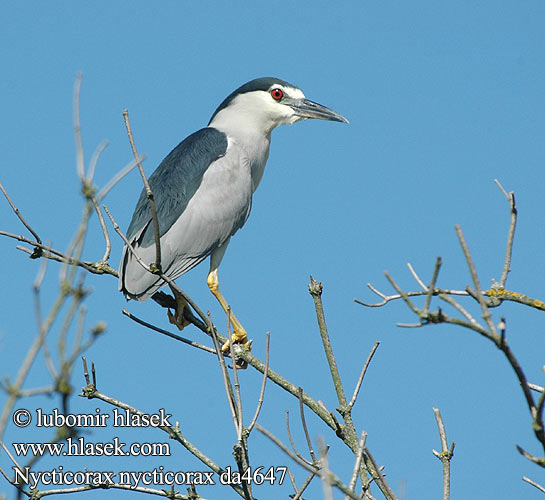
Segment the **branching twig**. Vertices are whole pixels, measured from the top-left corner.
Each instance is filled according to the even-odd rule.
[[[455,229],[471,275],[475,288],[478,302],[480,303],[483,318],[487,324],[490,334],[490,338],[495,341],[498,337],[496,328],[491,318],[491,314],[483,296],[482,290],[475,266],[470,252],[461,228],[459,225],[455,225]]]
[[[309,465],[294,454],[275,436],[267,430],[262,427],[258,424],[255,425],[257,429],[274,443],[287,455],[293,460],[310,472],[322,478],[324,477],[324,472],[311,465]],[[327,479],[333,487],[337,488],[346,495],[355,500],[360,500],[359,496],[347,488],[334,473],[329,472]]]
[[[200,461],[212,470],[218,474],[225,472],[221,467],[189,441],[181,432],[177,423],[175,427],[167,426],[158,426],[157,428],[168,434],[170,438],[178,442]],[[99,392],[96,388],[96,377],[93,369],[93,382],[90,382],[86,364],[84,361],[84,375],[86,380],[87,386],[82,389],[81,397],[85,397],[89,399],[99,399],[113,406],[129,411],[133,414],[141,416],[146,415],[142,411],[128,404]],[[230,485],[233,490],[237,492],[240,496],[245,497],[241,488],[235,485]]]

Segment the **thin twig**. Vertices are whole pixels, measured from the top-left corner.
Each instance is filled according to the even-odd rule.
[[[426,299],[423,311],[423,314],[426,315],[428,314],[430,304],[435,287],[438,275],[442,262],[441,257],[437,257],[435,266],[431,282],[428,288],[428,292],[426,296]]]
[[[307,477],[302,485],[303,486],[297,490],[294,485],[294,488],[296,492],[294,496],[293,495],[292,500],[297,500],[301,499],[301,496],[312,480],[316,475],[313,471]]]
[[[107,207],[104,204],[103,207],[111,221],[115,231],[122,239],[134,258],[145,270],[153,274],[156,274],[152,270],[142,259],[136,252],[120,228]],[[208,323],[208,319],[200,309],[186,293],[182,291],[176,283],[162,272],[157,275],[183,297],[197,313],[200,316],[204,323]]]
[[[287,409],[286,412],[286,427],[289,441],[292,448],[297,457],[312,466],[312,462],[309,461],[305,458],[303,456],[297,449],[293,440],[290,427],[289,415],[289,411]]]
[[[262,384],[258,401],[254,416],[251,421],[247,429],[249,435],[253,429],[256,423],[260,413],[264,399],[265,388],[268,375],[269,361],[269,352],[270,336],[270,332],[267,332],[266,335],[265,360],[265,371],[264,369]]]
[[[96,149],[91,159],[86,179],[89,184],[93,182],[96,169],[99,160],[101,155],[104,150],[108,145],[108,141],[102,141]]]
[[[309,291],[314,300],[317,318],[324,351],[329,365],[330,372],[337,395],[338,401],[341,408],[345,408],[347,403],[339,372],[332,348],[325,320],[325,316],[321,298],[323,286],[311,276],[310,278]]]
[[[435,450],[432,450],[434,455],[443,463],[443,500],[450,500],[450,462],[452,458],[455,445],[454,441],[449,449],[445,429],[440,410],[434,407],[433,409],[439,432],[441,444],[441,454]]]
[[[321,454],[320,460],[321,466],[322,475],[321,476],[324,495],[324,500],[333,500],[333,492],[331,478],[331,473],[329,467],[329,463],[326,450],[325,452],[325,444],[322,438],[319,438],[319,443]]]
[[[482,292],[482,290],[475,266],[466,241],[460,226],[456,224],[455,229],[467,263],[475,288],[477,296],[477,299],[481,307],[482,315],[489,329],[491,337],[496,340],[498,336],[495,326],[491,318],[491,314],[488,308]]]
[[[355,489],[357,478],[360,472],[363,455],[363,449],[365,445],[367,434],[365,431],[362,431],[360,439],[358,446],[358,450],[356,454],[354,466],[352,476],[349,485],[350,489],[355,492]],[[347,500],[347,497],[344,498]]]
[[[46,336],[49,332],[56,317],[67,296],[67,291],[62,289],[54,304],[47,319],[43,323],[36,338],[30,347],[24,360],[20,368],[14,384],[10,389],[10,393],[7,401],[0,416],[0,440],[2,439],[8,420],[16,400],[23,384],[37,355],[45,340]]]
[[[427,287],[419,276],[414,269],[411,263],[407,263],[407,265],[409,269],[415,280],[423,289],[424,291],[428,291],[428,287]]]
[[[439,294],[439,298],[444,301],[451,305],[459,312],[472,324],[477,327],[484,332],[487,330],[475,320],[471,314],[456,301],[451,297],[445,294]]]
[[[98,217],[105,241],[105,251],[102,259],[101,260],[102,263],[107,263],[109,259],[111,251],[111,243],[109,235],[105,221],[99,205],[95,196],[94,195],[91,197],[91,201]]]
[[[299,399],[300,418],[301,418],[302,425],[307,443],[308,449],[309,449],[309,453],[313,462],[316,463],[316,456],[315,456],[306,422],[304,411],[303,398],[303,388],[299,387],[298,395]]]
[[[514,192],[507,193],[506,191],[497,179],[493,179],[503,193],[509,203],[510,209],[510,222],[507,239],[506,247],[506,251],[503,269],[499,285],[503,290],[505,286],[510,268],[512,256],[512,252],[517,220],[517,211]]]
[[[324,477],[324,473],[320,470],[302,460],[289,450],[278,438],[258,424],[255,425],[257,429],[274,443],[286,454],[293,460],[310,472],[313,473],[321,478]],[[330,472],[328,478],[332,486],[334,486],[354,500],[360,500],[359,496],[347,488],[336,475]]]
[[[418,308],[410,301],[408,294],[404,292],[390,275],[386,270],[384,273],[385,276],[393,287],[398,293],[412,311],[418,316],[420,316],[420,312]],[[425,295],[429,294],[426,291]]]
[[[539,484],[537,483],[525,476],[523,476],[522,480],[530,484],[535,487],[540,491],[544,493],[545,493],[545,488]]]
[[[178,425],[174,426],[158,426],[157,428],[168,434],[170,438],[178,442],[200,461],[212,470],[218,474],[225,472],[222,468],[189,441],[185,437],[181,432]],[[121,401],[100,392],[96,388],[96,377],[93,369],[93,381],[90,382],[87,368],[87,364],[84,359],[84,374],[87,386],[82,389],[81,397],[85,397],[89,399],[98,399],[111,405],[141,416],[146,414],[138,409]],[[245,497],[241,488],[235,485],[230,485],[233,490],[237,492],[240,496]]]
[[[397,497],[393,491],[388,484],[382,472],[382,468],[378,466],[374,458],[368,448],[364,444],[363,449],[363,455],[366,460],[372,465],[373,469],[373,478],[387,499],[391,500],[397,500]]]
[[[216,350],[209,347],[196,342],[155,326],[137,317],[125,309],[122,309],[122,314],[123,314],[132,320],[141,325],[152,330],[184,343],[191,346],[212,354],[216,354]]]
[[[348,405],[348,409],[351,410],[355,403],[359,393],[363,380],[369,365],[373,357],[375,352],[380,344],[380,342],[376,341],[369,354],[365,362],[359,377],[353,394],[351,400]]]
[[[132,151],[145,187],[146,194],[148,201],[152,218],[154,232],[155,242],[156,258],[154,263],[158,272],[161,272],[161,259],[160,236],[160,231],[154,196],[141,163],[139,157],[133,136],[130,123],[128,110],[123,110],[123,116]]]
[[[9,196],[1,182],[0,184],[0,189],[16,215],[23,224],[29,231],[35,239],[37,243],[41,244],[42,242],[38,235],[26,221],[22,215]]]
[[[231,382],[227,370],[222,350],[217,339],[216,332],[211,320],[210,313],[208,313],[207,321],[213,340],[224,383],[224,386],[236,433],[238,438],[239,432],[239,419]]]
[[[229,345],[229,351],[231,355],[231,359],[233,360],[233,372],[234,386],[235,398],[237,409],[237,423],[235,426],[237,433],[237,440],[242,447],[243,416],[242,402],[238,372],[238,366],[235,358],[234,347],[231,334],[231,311],[230,306],[228,306],[227,315],[227,334]]]
[[[528,382],[527,384],[529,388],[537,392],[543,393],[544,391],[545,393],[545,388],[541,386]]]

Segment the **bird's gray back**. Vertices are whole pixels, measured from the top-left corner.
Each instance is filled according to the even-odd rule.
[[[224,155],[227,149],[227,139],[225,134],[213,128],[206,127],[187,137],[167,155],[148,180],[154,196],[159,222],[159,232],[162,237],[180,216],[199,187],[205,172],[212,163]],[[145,190],[142,190],[127,232],[127,237],[129,241],[147,225],[139,240],[140,244],[143,248],[154,244],[154,232],[151,214]]]

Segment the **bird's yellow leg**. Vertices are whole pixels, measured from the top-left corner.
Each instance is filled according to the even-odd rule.
[[[208,286],[211,292],[217,299],[225,313],[229,316],[231,324],[233,328],[232,342],[237,343],[246,344],[248,340],[246,331],[245,330],[239,321],[230,309],[228,304],[219,289],[219,283],[217,269],[214,269],[208,274],[207,281]],[[222,346],[222,350],[225,352],[229,350],[229,342],[227,342]]]
[[[169,309],[167,312],[168,318],[170,323],[176,325],[179,330],[183,330],[189,323],[188,321],[184,321],[183,316],[184,309],[188,306],[188,304],[184,297],[177,292],[177,290],[172,287],[170,287],[173,294],[175,298],[177,306],[176,309],[175,314],[172,314]]]

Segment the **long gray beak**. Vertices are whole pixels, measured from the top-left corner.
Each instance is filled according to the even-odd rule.
[[[349,123],[349,121],[343,116],[333,110],[307,99],[300,99],[284,98],[281,103],[288,105],[295,111],[296,115],[306,119],[319,119],[332,121],[336,121],[344,123]]]

